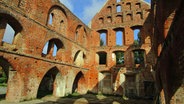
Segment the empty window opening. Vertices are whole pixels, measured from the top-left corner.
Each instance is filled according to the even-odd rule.
[[[56,45],[57,44],[54,44],[54,48],[52,56],[54,56],[54,58],[57,54],[58,49]]]
[[[127,9],[130,10],[131,10],[131,3],[126,3]]]
[[[116,11],[117,13],[122,11],[121,6],[122,5],[118,5],[117,7],[116,5]]]
[[[134,45],[140,45],[141,41],[141,37],[140,34],[141,36],[140,30],[141,29],[134,29]]]
[[[103,24],[104,23],[104,19],[103,18],[99,18],[99,23]]]
[[[116,65],[123,65],[124,63],[124,52],[122,51],[117,51],[115,52],[116,58]]]
[[[3,39],[2,41],[10,44],[13,44],[14,37],[15,33],[14,29],[8,24],[7,23],[6,27]]]
[[[101,65],[105,65],[106,63],[107,55],[108,54],[104,52],[100,52],[98,53],[99,57],[99,64]]]
[[[108,13],[112,13],[112,8],[113,7],[109,6],[106,8],[108,9]]]
[[[106,46],[106,34],[107,36],[106,32],[102,32],[104,33],[100,33],[100,46]]]
[[[126,19],[127,21],[131,21],[132,19],[132,14],[127,14]]]
[[[80,67],[84,65],[84,61],[85,57],[84,52],[80,51],[77,51],[77,52],[74,57],[74,63],[75,65]]]
[[[116,0],[117,3],[121,1],[122,0]]]
[[[107,18],[107,22],[111,23],[112,21],[112,19],[109,15]]]
[[[136,9],[137,9],[141,8],[141,4],[140,3],[136,3]]]
[[[42,53],[43,54],[45,55],[48,54],[48,46],[49,42],[47,42],[44,47]]]
[[[53,23],[53,19],[54,15],[55,14],[51,13],[49,15],[49,22],[48,20],[49,25],[52,25]]]
[[[116,46],[123,46],[123,31],[116,31]]]
[[[49,53],[50,55],[51,56],[56,57],[57,56],[57,52],[64,47],[63,46],[63,45],[61,41],[57,39],[51,39],[53,40],[49,40],[48,43],[47,41],[44,47],[43,48],[42,53],[42,57],[44,57],[48,55]]]
[[[134,55],[134,64],[144,64],[144,63],[145,59],[144,61],[145,55],[145,51],[143,50],[135,50],[133,51]]]

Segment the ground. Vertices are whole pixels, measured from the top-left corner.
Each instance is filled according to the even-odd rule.
[[[126,99],[125,101],[125,97],[123,100],[123,97],[119,96],[108,96],[102,95],[88,94],[84,95],[74,94],[72,95],[70,95],[66,97],[60,98],[55,97],[50,95],[44,97],[40,99],[36,99],[29,101],[19,102],[21,103],[15,103],[18,104],[152,104],[153,102],[152,100],[142,99],[135,99],[137,100],[130,99]],[[0,104],[16,104],[14,103],[7,102],[4,100],[0,100]],[[2,92],[7,90],[5,89],[7,88],[2,87],[0,89]]]

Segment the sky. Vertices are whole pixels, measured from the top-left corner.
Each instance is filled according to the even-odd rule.
[[[90,21],[95,15],[100,9],[101,11],[101,9],[107,0],[61,0],[59,1],[63,4],[73,13],[81,20],[82,20],[87,26]],[[151,0],[144,0],[149,3],[150,3]]]

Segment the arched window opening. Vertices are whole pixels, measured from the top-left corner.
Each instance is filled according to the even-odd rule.
[[[107,45],[106,42],[107,38],[106,37],[107,33],[106,32],[102,32],[101,34],[100,32],[100,46],[106,46]]]
[[[117,5],[116,8],[116,12],[118,13],[122,11],[121,6],[122,5]]]
[[[122,51],[117,51],[115,52],[116,58],[116,65],[124,65],[124,52]]]
[[[117,31],[116,32],[116,46],[123,46],[124,39],[123,38],[123,31],[119,30]]]
[[[48,24],[51,25],[53,24],[53,20],[54,14],[52,13],[49,14],[49,19]]]
[[[133,51],[134,57],[134,64],[144,64],[145,62],[145,51],[143,50],[135,50]]]
[[[107,57],[107,53],[105,52],[98,52],[99,60],[99,65],[106,65]]]
[[[10,44],[13,44],[14,37],[15,33],[14,29],[8,24],[7,23],[6,27],[3,39],[2,41]]]
[[[141,43],[141,37],[140,34],[141,36],[140,30],[141,29],[134,29],[134,45],[140,45]]]
[[[64,48],[63,43],[58,39],[52,39],[47,42],[46,43],[42,51],[42,57],[44,57],[48,55],[53,56],[51,57],[56,57],[59,50]]]
[[[38,89],[37,98],[41,98],[47,95],[53,94],[54,87],[54,83],[56,78],[56,76],[59,72],[59,70],[55,67],[51,69],[44,75],[44,76],[40,84]]]

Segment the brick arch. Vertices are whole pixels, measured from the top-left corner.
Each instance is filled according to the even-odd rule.
[[[75,55],[74,58],[74,60],[73,61],[75,65],[81,67],[79,66],[84,66],[84,61],[85,55],[83,51],[79,50],[78,50]]]
[[[1,11],[0,14],[0,41],[4,47],[6,44],[4,44],[3,39],[4,36],[9,34],[5,34],[6,28],[8,31],[7,25],[11,26],[9,27],[13,29],[12,31],[15,33],[10,35],[14,35],[10,38],[12,38],[12,43],[9,44],[14,45],[16,45],[22,42],[21,38],[20,37],[21,33],[23,29],[22,24],[17,20],[19,19],[14,17],[17,17],[12,14],[5,13]],[[17,50],[18,46],[17,47],[13,46],[15,47],[11,46],[13,47],[8,49],[15,50]],[[7,37],[9,38],[11,37],[6,36],[7,39]]]
[[[62,35],[66,35],[68,23],[67,13],[66,12],[62,7],[57,5],[53,5],[49,10],[48,13],[46,25],[52,29],[62,34]]]
[[[42,57],[49,57],[47,58],[58,57],[56,58],[63,60],[61,59],[62,57],[61,50],[65,49],[65,46],[61,40],[57,38],[53,38],[47,41],[46,42],[42,49]],[[56,47],[56,51],[55,49]]]
[[[73,83],[72,89],[72,93],[76,92],[81,94],[85,94],[87,91],[86,86],[85,82],[86,84],[86,80],[82,71],[79,71],[76,75],[74,80]]]
[[[0,56],[0,65],[6,74],[8,80],[7,81],[7,89],[8,93],[6,93],[6,100],[11,102],[12,101],[21,101],[23,89],[23,81],[20,73],[16,69],[12,63],[2,56]]]
[[[79,44],[86,45],[87,39],[87,32],[84,26],[79,24],[76,28],[75,31],[75,41],[79,43]]]
[[[46,71],[45,72],[40,79],[40,83],[38,87],[37,94],[37,98],[41,98],[49,94],[52,94],[59,95],[56,93],[58,88],[61,89],[60,87],[63,87],[59,84],[58,80],[59,82],[59,79],[63,78],[59,76],[63,76],[62,75],[59,69],[55,66]]]

